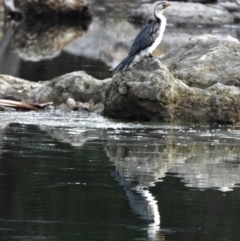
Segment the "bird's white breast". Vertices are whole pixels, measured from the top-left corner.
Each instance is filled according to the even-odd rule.
[[[160,18],[161,19],[160,30],[159,36],[157,37],[152,45],[141,52],[141,56],[143,56],[147,55],[152,54],[152,53],[157,47],[161,42],[161,40],[162,40],[166,25],[166,19],[162,14]]]

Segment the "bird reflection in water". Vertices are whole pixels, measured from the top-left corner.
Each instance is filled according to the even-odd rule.
[[[163,235],[161,234],[160,233],[160,215],[157,203],[157,201],[155,198],[148,189],[149,188],[145,187],[139,185],[132,187],[131,182],[127,181],[125,177],[121,175],[118,171],[113,171],[112,174],[121,186],[123,186],[125,191],[131,207],[134,212],[138,214],[141,218],[141,219],[145,220],[149,222],[147,229],[149,239],[154,241],[161,240],[165,240]]]

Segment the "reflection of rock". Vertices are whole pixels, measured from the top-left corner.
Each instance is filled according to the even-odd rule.
[[[233,189],[235,185],[240,183],[240,172],[239,165],[235,165],[231,162],[235,162],[238,158],[238,153],[230,157],[226,156],[219,157],[219,150],[217,151],[215,150],[213,155],[209,154],[209,156],[205,155],[205,159],[202,158],[199,153],[194,155],[190,158],[186,158],[185,162],[180,164],[181,165],[176,165],[170,169],[170,172],[177,173],[178,177],[182,178],[182,182],[186,183],[186,186],[191,187],[203,189],[210,188],[216,188],[222,191],[229,191]],[[215,156],[217,157],[215,160]]]
[[[3,127],[0,123],[0,156],[2,153],[2,144],[4,137],[4,125]]]
[[[238,163],[239,157],[240,147],[239,130],[226,131],[219,129],[183,128],[176,131],[167,130],[163,132],[154,131],[150,134],[145,133],[140,139],[135,139],[131,136],[127,137],[119,134],[114,138],[109,137],[108,141],[105,146],[105,148],[110,160],[116,167],[117,174],[116,179],[125,189],[128,196],[134,196],[134,190],[139,194],[143,195],[144,189],[153,185],[168,172],[177,174],[187,186],[204,189],[209,188],[216,188],[222,191],[227,191],[232,189],[235,185],[240,183],[240,168]],[[137,137],[143,133],[134,132]]]
[[[123,145],[123,140],[117,140],[110,138],[105,148],[108,156],[111,162],[113,162],[116,167],[116,169],[128,182],[132,183],[136,183],[136,191],[141,191],[145,187],[154,186],[154,183],[158,181],[165,176],[165,174],[171,166],[175,159],[172,152],[171,144],[168,146],[167,142],[165,147],[160,144],[165,141],[161,140],[163,139],[156,140],[152,143],[146,139],[146,145],[143,145],[143,141],[139,144],[137,141],[133,143]]]
[[[238,131],[233,131],[221,132],[218,130],[204,133],[198,132],[194,132],[197,134],[183,133],[182,134],[181,138],[177,139],[174,152],[176,153],[176,158],[175,163],[169,170],[168,172],[177,173],[177,176],[182,178],[182,182],[186,183],[186,186],[203,189],[210,188],[216,188],[222,191],[230,191],[235,185],[240,183],[240,168],[238,163],[239,157],[239,144],[240,144]]]
[[[114,75],[109,89],[107,90],[105,104],[105,113],[108,117],[141,120],[162,120],[166,121],[173,120],[218,122],[236,122],[240,120],[240,111],[238,107],[240,104],[240,97],[239,80],[240,44],[236,39],[230,38],[223,40],[219,38],[211,36],[195,37],[183,47],[166,55],[162,60],[169,67],[170,71],[155,59],[145,59],[137,63],[128,71]],[[173,72],[174,78],[170,72]]]
[[[53,138],[57,140],[62,142],[67,143],[73,146],[80,147],[84,145],[87,139],[87,133],[84,131],[79,131],[79,130],[74,132],[74,130],[61,128],[61,129],[54,128],[47,126],[41,126],[40,129],[47,132]]]
[[[2,153],[2,148],[5,137],[5,130],[9,124],[13,121],[14,121],[14,117],[8,116],[2,116],[0,119],[1,120],[0,123],[0,158]],[[0,111],[1,113],[1,109]]]
[[[55,16],[51,16],[52,19],[49,22],[49,17],[45,18],[38,18],[31,20],[27,18],[24,19],[17,25],[15,27],[12,39],[13,44],[13,48],[19,55],[22,59],[26,60],[35,61],[39,61],[43,59],[50,59],[55,57],[60,54],[61,50],[68,44],[73,41],[78,37],[83,35],[91,22],[91,18],[79,18],[76,14],[72,16],[74,20],[66,18],[67,19],[61,20]]]
[[[13,48],[23,60],[34,61],[39,61],[45,59],[50,59],[55,57],[59,55],[61,51],[67,44],[71,42],[78,37],[84,34],[84,31],[82,27],[73,27],[65,26],[67,27],[62,26],[62,27],[57,26],[48,28],[47,30],[42,28],[43,26],[41,22],[41,27],[39,24],[39,28],[34,28],[32,32],[24,32],[21,23],[18,27],[21,29],[15,29],[13,37]]]

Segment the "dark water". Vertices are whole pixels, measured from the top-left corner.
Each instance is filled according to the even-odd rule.
[[[147,124],[114,122],[98,116],[72,115],[24,113],[9,114],[1,113],[0,133],[0,240],[150,240],[239,240],[240,204],[240,154],[240,126],[223,126]]]

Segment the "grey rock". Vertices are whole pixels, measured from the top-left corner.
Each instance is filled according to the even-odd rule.
[[[19,101],[31,99],[31,95],[30,93],[32,90],[32,83],[26,80],[7,75],[0,75],[0,98],[3,99],[7,99]],[[36,88],[33,89],[36,90]]]
[[[42,104],[41,103],[53,102],[54,105],[59,105],[67,102],[67,100],[72,99],[76,101],[84,102],[103,103],[105,96],[105,92],[110,83],[111,79],[99,80],[92,77],[82,71],[77,72],[73,72],[59,77],[57,77],[50,81],[40,81],[33,86],[33,83],[29,81],[5,75],[0,75],[0,99],[7,99],[20,101],[25,102]]]
[[[240,120],[240,111],[238,107],[240,103],[239,75],[240,71],[240,44],[237,40],[230,37],[221,41],[220,37],[206,36],[193,38],[189,43],[177,50],[170,53],[161,59],[162,64],[155,59],[144,59],[138,63],[134,64],[131,69],[125,72],[116,74],[113,78],[109,88],[106,93],[105,106],[104,114],[114,118],[124,118],[136,120],[167,121],[189,121],[212,122],[236,122]],[[122,92],[123,86],[126,91]]]
[[[105,114],[111,117],[118,118],[126,118],[140,120],[138,119],[148,120],[155,118],[165,120],[169,120],[172,118],[171,111],[171,107],[169,103],[174,101],[174,86],[176,81],[171,74],[168,69],[157,60],[148,58],[135,64],[132,69],[123,73],[119,73],[113,77],[112,81],[109,88],[106,93],[105,108]],[[122,93],[123,85],[126,92]]]
[[[228,1],[219,1],[219,3],[218,4],[223,7],[231,13],[234,18],[234,19],[236,22],[240,20],[240,4],[237,4],[238,0],[234,1],[236,2]]]
[[[82,106],[83,109],[88,110],[90,109],[90,104],[86,102],[87,103],[83,103]]]
[[[104,104],[100,102],[95,105],[93,107],[92,105],[91,112],[97,113],[95,114],[99,114],[103,113],[104,109]]]
[[[74,72],[55,78],[40,88],[36,94],[36,102],[41,103],[52,101],[56,104],[65,103],[68,98],[72,98],[76,101],[84,102],[88,102],[92,99],[94,103],[101,102],[103,101],[106,87],[108,86],[111,80],[109,79],[102,80],[98,80],[87,74],[83,71],[77,71],[79,72]]]
[[[186,84],[191,87],[196,87],[203,88],[211,86],[216,83],[219,82],[230,85],[234,83],[239,87],[239,78],[240,48],[240,44],[238,40],[229,36],[225,38],[221,38],[208,35],[204,35],[204,36],[192,38],[189,42],[180,48],[173,51],[162,57],[161,59],[171,72],[175,78],[180,79]]]
[[[228,23],[233,23],[233,17],[224,7],[217,5],[205,5],[200,3],[180,2],[172,2],[172,6],[165,11],[164,14],[168,20],[168,23],[172,24],[181,25],[200,25],[198,24],[207,25],[212,25]],[[145,21],[149,21],[154,19],[153,12],[156,3],[152,4],[144,4],[139,8],[132,12],[130,18]]]

